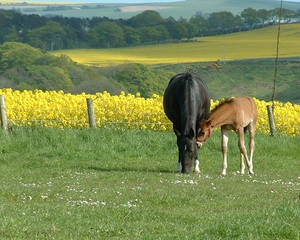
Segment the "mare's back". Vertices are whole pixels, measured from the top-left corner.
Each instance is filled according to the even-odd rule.
[[[165,112],[170,120],[172,121],[176,118],[180,118],[182,114],[180,114],[181,110],[187,107],[186,103],[192,99],[191,101],[196,102],[202,106],[198,105],[202,110],[204,103],[208,102],[206,105],[210,104],[209,96],[208,95],[206,83],[202,79],[196,75],[188,73],[179,73],[173,77],[170,81],[168,86],[165,91],[164,96],[164,108]]]

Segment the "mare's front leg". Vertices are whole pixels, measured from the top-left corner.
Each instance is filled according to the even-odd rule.
[[[178,167],[178,172],[182,172],[182,165],[180,161],[178,161],[178,165],[177,169]]]
[[[180,151],[178,146],[178,167],[177,165],[178,172],[182,173],[180,172],[182,172],[182,167],[183,169],[180,159]]]
[[[228,143],[229,135],[229,131],[223,128],[221,128],[222,138],[222,145],[223,161],[223,168],[222,175],[224,176],[226,175],[227,165],[227,155]]]
[[[194,169],[195,173],[200,174],[200,170],[199,165],[200,163],[198,159],[199,158],[195,159],[194,163],[195,167],[195,171]]]

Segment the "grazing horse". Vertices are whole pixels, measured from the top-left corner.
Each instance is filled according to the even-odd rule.
[[[226,175],[227,163],[227,156],[228,134],[229,130],[233,130],[237,133],[238,137],[238,144],[240,151],[241,155],[241,161],[240,166],[241,174],[244,174],[245,170],[244,158],[246,159],[247,167],[248,165],[249,174],[254,174],[253,169],[253,154],[255,146],[254,138],[255,134],[257,119],[257,107],[253,99],[245,96],[246,97],[240,97],[227,99],[212,110],[209,119],[202,122],[200,125],[201,130],[196,140],[201,143],[205,142],[210,136],[212,132],[213,128],[221,126],[222,138],[223,166],[222,175]],[[245,145],[244,134],[247,129],[249,129],[250,135],[250,160],[247,155],[247,151]]]
[[[206,84],[201,78],[193,74],[187,73],[180,73],[172,77],[165,91],[163,103],[165,112],[167,116],[173,123],[173,129],[177,137],[177,143],[179,154],[178,166],[182,173],[189,173],[194,160],[195,162],[195,172],[200,173],[198,157],[198,150],[196,140],[199,128],[199,123],[209,117],[210,105],[210,100]]]

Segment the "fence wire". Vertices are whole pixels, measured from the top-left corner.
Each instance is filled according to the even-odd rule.
[[[22,96],[26,93],[21,93],[9,92],[6,97],[6,104],[8,120],[11,126],[40,126],[66,128],[89,128],[89,120],[87,104],[87,98],[93,98],[93,102],[96,122],[97,127],[111,127],[123,129],[147,129],[159,131],[172,131],[172,124],[167,118],[163,110],[162,101],[162,97],[158,96],[148,99],[137,97],[130,95],[111,96],[107,94],[98,95],[99,97],[95,98],[97,95],[83,95],[55,94],[49,97],[52,93],[31,92],[29,96]],[[288,103],[275,102],[276,106],[275,113],[277,130],[284,134],[293,136],[300,135],[300,105]],[[269,133],[269,126],[266,106],[270,104],[264,101],[257,100],[259,118],[258,125],[258,132]],[[212,107],[213,107],[221,101],[212,101]]]

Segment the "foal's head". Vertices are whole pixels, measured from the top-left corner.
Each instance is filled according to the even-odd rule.
[[[212,130],[213,126],[212,128],[211,121],[209,120],[205,120],[200,124],[198,133],[197,138],[197,142],[203,143],[211,136]]]

